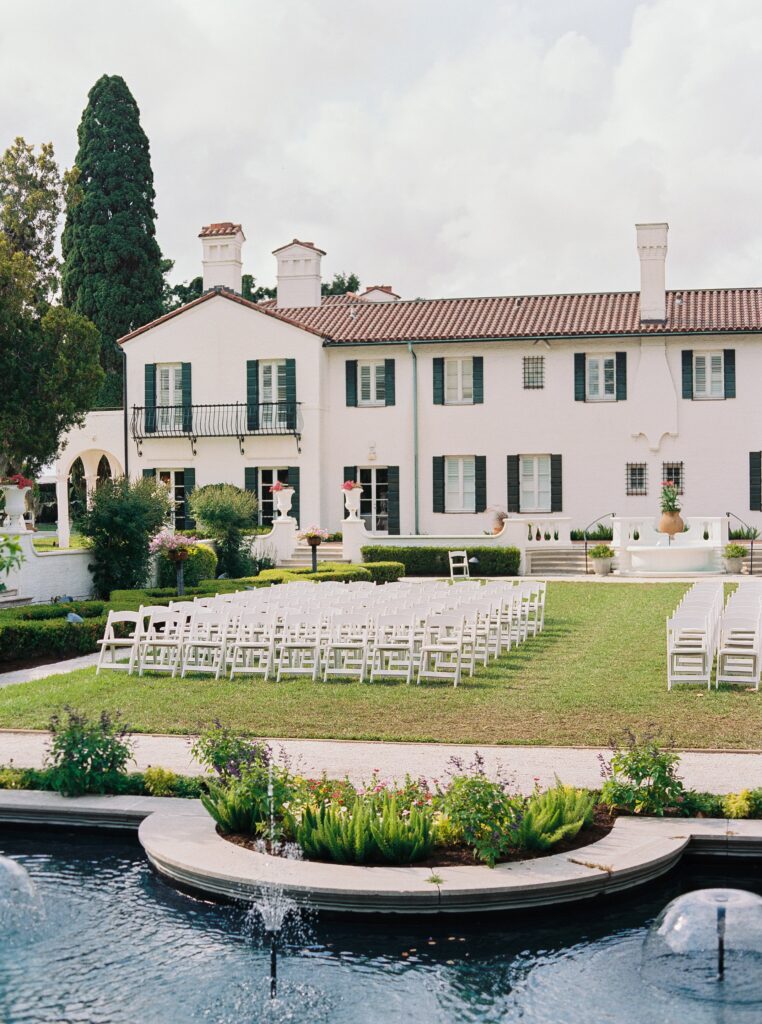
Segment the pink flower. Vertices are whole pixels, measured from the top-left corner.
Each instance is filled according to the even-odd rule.
[[[346,491],[350,491],[354,489],[362,488],[362,484],[356,481],[347,480],[342,483],[342,489]]]

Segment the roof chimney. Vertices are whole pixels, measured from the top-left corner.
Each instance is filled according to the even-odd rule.
[[[360,300],[365,301],[379,302],[396,301],[400,299],[399,295],[395,293],[390,285],[376,285],[366,287],[366,289],[359,297]]]
[[[640,262],[640,322],[664,322],[666,318],[665,267],[666,262],[668,223],[645,223],[636,225],[637,245]]]
[[[321,257],[326,254],[311,242],[304,242],[294,238],[292,242],[273,251],[277,261],[277,295],[276,306],[280,308],[317,307],[321,306]]]
[[[242,266],[241,249],[245,238],[240,224],[229,222],[219,222],[203,227],[199,235],[202,241],[203,255],[202,263],[203,269],[203,290],[219,286],[240,293],[242,285]]]

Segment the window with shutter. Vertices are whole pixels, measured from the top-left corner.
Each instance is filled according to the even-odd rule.
[[[460,456],[458,457],[445,457],[445,512],[476,512],[476,460],[474,456]]]
[[[444,362],[444,402],[449,405],[462,404],[474,404],[474,383],[473,358],[446,358]]]
[[[386,404],[386,377],[387,373],[385,361],[364,361],[358,363],[359,391],[359,406],[378,406]]]
[[[586,397],[588,401],[616,401],[616,355],[610,355],[586,355]]]
[[[725,397],[724,352],[693,352],[693,398],[698,399],[721,399]]]
[[[551,455],[520,455],[519,460],[520,490],[520,508],[522,513],[529,512],[551,512]]]
[[[158,430],[172,431],[181,429],[183,417],[183,395],[182,364],[157,364],[156,370],[157,386],[157,426]]]

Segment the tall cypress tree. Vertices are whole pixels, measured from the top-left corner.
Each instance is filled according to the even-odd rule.
[[[106,377],[99,404],[107,407],[122,404],[122,358],[116,342],[119,337],[161,315],[163,283],[161,253],[155,235],[154,191],[148,139],[141,127],[139,109],[125,81],[120,76],[102,76],[91,88],[78,130],[79,147],[76,162],[79,188],[68,205],[63,240],[62,302],[95,323],[101,334],[101,361]]]

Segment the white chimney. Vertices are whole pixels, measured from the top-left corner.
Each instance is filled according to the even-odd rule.
[[[395,293],[390,285],[377,285],[375,286],[368,286],[364,292],[359,295],[359,299],[363,301],[379,302],[398,301],[401,297]]]
[[[222,287],[240,293],[242,286],[242,262],[241,251],[245,238],[240,224],[234,224],[230,222],[219,222],[203,227],[199,235],[202,241],[203,290],[207,290],[214,287]]]
[[[274,251],[277,261],[277,294],[276,307],[283,308],[313,307],[321,305],[321,257],[326,254],[311,242],[303,242],[296,239]]]
[[[640,263],[640,322],[664,322],[666,318],[665,265],[666,264],[668,223],[645,223],[636,225],[637,245]]]

